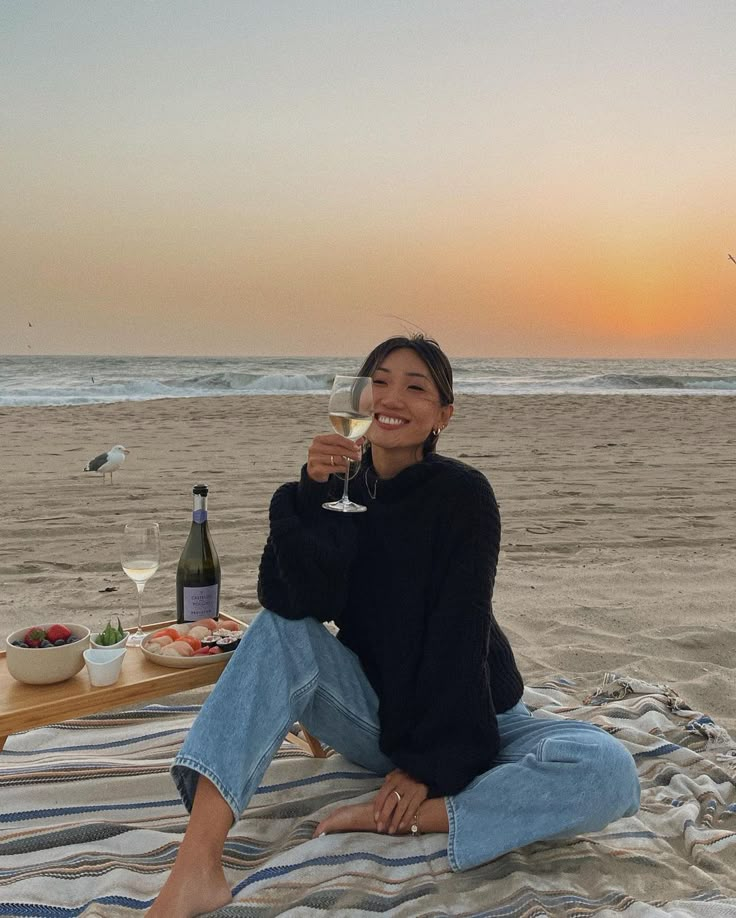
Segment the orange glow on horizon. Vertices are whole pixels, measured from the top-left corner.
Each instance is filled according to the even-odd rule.
[[[736,56],[718,4],[668,4],[664,30],[661,4],[606,4],[606,15],[592,15],[585,1],[514,4],[332,5],[329,16],[300,5],[264,5],[255,18],[247,5],[228,4],[218,13],[165,1],[132,5],[124,15],[105,5],[93,15],[67,15],[53,4],[21,6],[6,18],[8,37],[0,63],[7,137],[0,196],[1,352],[42,353],[353,355],[405,327],[422,327],[457,356],[736,356],[736,265],[726,260],[736,250],[736,183],[731,179],[736,120],[729,87]]]

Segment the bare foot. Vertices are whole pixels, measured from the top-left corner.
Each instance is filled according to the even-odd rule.
[[[146,914],[147,918],[189,918],[208,913],[224,906],[232,901],[231,891],[222,868],[219,864],[217,869],[208,868],[201,871],[178,871],[175,866],[151,908]]]
[[[316,827],[313,837],[318,837],[323,834],[357,831],[365,831],[378,832],[373,813],[374,805],[372,801],[367,803],[342,806],[332,812]]]

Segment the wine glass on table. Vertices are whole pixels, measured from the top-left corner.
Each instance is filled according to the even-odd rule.
[[[125,525],[121,547],[121,562],[124,573],[136,584],[138,604],[138,624],[137,631],[130,635],[128,643],[132,646],[139,646],[145,637],[145,633],[142,628],[142,595],[145,585],[158,570],[160,561],[160,535],[158,522],[132,522]]]
[[[373,398],[372,379],[368,377],[336,376],[333,383],[328,408],[328,415],[333,428],[337,433],[353,441],[357,440],[367,432],[373,420]],[[343,494],[339,500],[322,504],[325,509],[341,512],[365,512],[366,507],[350,500],[348,496],[348,485],[350,477],[350,461],[345,472]]]

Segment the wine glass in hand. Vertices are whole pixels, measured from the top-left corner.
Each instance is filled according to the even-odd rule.
[[[144,640],[145,633],[142,629],[142,593],[146,583],[158,570],[160,559],[160,536],[158,522],[134,522],[125,525],[121,547],[121,561],[123,572],[136,583],[138,603],[138,624],[137,631],[129,637],[129,645],[137,646]]]
[[[365,377],[336,376],[333,383],[328,409],[330,422],[337,433],[353,441],[357,440],[366,433],[373,420],[373,401],[372,378]],[[348,499],[349,463],[345,475],[343,494],[339,500],[322,504],[327,509],[342,512],[363,512],[367,508]]]

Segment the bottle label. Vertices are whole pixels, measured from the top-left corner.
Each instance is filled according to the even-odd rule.
[[[193,513],[193,522],[200,524],[207,522],[207,510],[194,510]]]
[[[198,587],[183,587],[183,613],[184,621],[194,621],[205,618],[216,618],[218,611],[218,583],[210,586]]]

